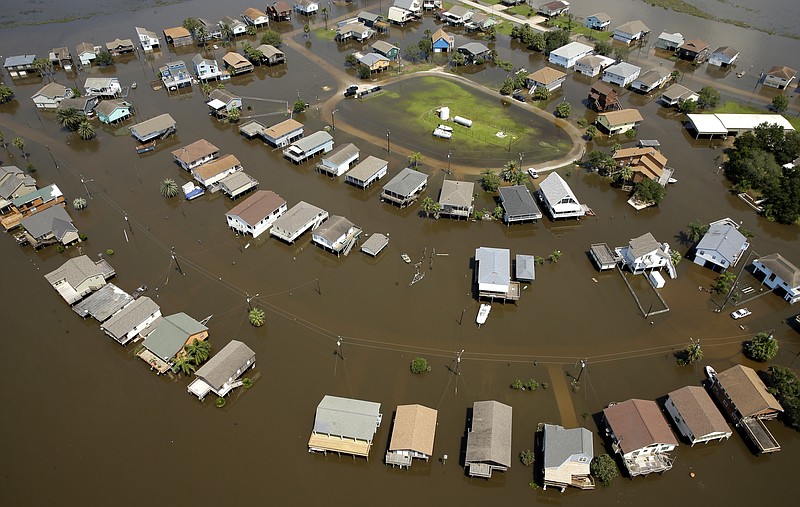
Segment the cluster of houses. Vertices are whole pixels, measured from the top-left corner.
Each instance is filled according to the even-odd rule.
[[[84,254],[67,260],[57,269],[45,275],[45,279],[80,317],[95,319],[102,331],[119,345],[127,346],[142,339],[141,345],[135,350],[135,355],[144,361],[159,374],[174,370],[177,361],[186,353],[186,347],[208,339],[208,329],[204,322],[199,322],[184,312],[163,316],[159,305],[149,297],[143,295],[147,288],[143,284],[132,295],[108,280],[117,275],[113,267],[103,258],[94,261]],[[242,384],[241,377],[245,371],[255,366],[255,353],[241,341],[232,340],[207,362],[195,371],[195,378],[188,386],[188,391],[202,400],[208,393],[223,397]]]
[[[61,110],[74,109],[78,115],[86,117],[96,117],[105,124],[115,124],[130,118],[133,114],[134,109],[132,104],[123,98],[123,89],[116,77],[92,77],[85,80],[83,93],[76,97],[73,89],[60,84],[54,81],[46,84],[30,97],[38,109],[47,110]]]
[[[205,191],[214,192],[221,191],[231,199],[235,199],[257,188],[258,180],[244,172],[243,167],[237,157],[231,154],[220,155],[219,149],[214,145],[203,138],[171,152],[174,160],[184,171],[191,174],[193,179],[202,187],[203,191],[195,191],[194,185],[190,183],[184,187],[184,192],[187,199],[191,199],[200,195]]]
[[[680,444],[667,419],[671,421],[681,438],[690,445],[728,439],[733,433],[722,412],[726,415],[758,454],[780,451],[780,446],[763,422],[779,415],[783,410],[752,368],[738,365],[717,374],[711,367],[707,390],[699,386],[686,386],[668,393],[662,408],[655,400],[634,399],[610,404],[602,411],[601,434],[630,477],[664,472],[672,468],[675,459],[669,454]],[[383,417],[380,403],[325,395],[317,407],[313,427],[308,443],[309,452],[330,452],[368,458]],[[512,466],[512,407],[494,400],[474,402],[469,418],[463,466],[470,477],[491,478],[494,471],[506,471]],[[559,425],[542,423],[538,429],[542,434],[541,442],[543,487],[592,489],[596,486],[589,467],[594,455],[592,432],[584,427],[567,429]],[[414,458],[429,461],[432,456],[437,425],[437,411],[419,404],[397,406],[384,462],[394,467],[411,468]],[[444,465],[447,459],[446,453],[441,459]]]

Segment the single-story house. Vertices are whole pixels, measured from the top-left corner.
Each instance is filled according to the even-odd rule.
[[[160,40],[156,33],[149,30],[145,28],[139,27],[135,27],[141,46],[144,52],[151,52],[155,49],[160,47]]]
[[[107,50],[112,56],[116,56],[128,53],[134,52],[135,48],[133,41],[130,39],[120,39],[118,38],[110,42],[107,42],[105,46]]]
[[[713,376],[710,389],[724,412],[741,431],[759,453],[768,453],[780,451],[780,445],[765,425],[764,421],[774,419],[783,412],[783,408],[773,395],[768,390],[754,369],[741,365],[736,365]]]
[[[477,281],[478,299],[483,298],[515,301],[520,298],[520,286],[519,282],[511,280],[511,265],[510,250],[502,248],[480,247],[475,250],[475,268]]]
[[[599,271],[614,269],[621,261],[621,256],[613,250],[605,243],[595,243],[590,245],[589,254],[595,265]]]
[[[239,126],[239,132],[250,140],[257,136],[263,136],[263,130],[267,127],[256,120],[252,120]]]
[[[469,218],[473,212],[474,206],[474,182],[470,181],[458,181],[445,179],[442,184],[439,200],[441,207],[439,214],[457,218]]]
[[[145,143],[157,138],[163,138],[175,132],[176,128],[176,123],[169,113],[165,113],[155,117],[136,124],[129,128],[133,137],[142,143]]]
[[[473,63],[479,59],[487,59],[490,54],[490,49],[482,43],[476,42],[470,42],[457,48],[458,52],[463,54],[466,58],[467,62]]]
[[[461,5],[452,5],[448,11],[439,13],[440,19],[444,22],[451,25],[462,25],[469,21],[475,12]]]
[[[101,49],[101,47],[88,42],[82,42],[76,46],[76,55],[81,65],[85,66],[89,66],[96,58]]]
[[[87,295],[106,285],[106,281],[115,275],[115,271],[104,258],[94,262],[86,255],[80,255],[64,262],[59,268],[44,275],[46,279],[51,285],[68,304],[72,305]]]
[[[709,65],[713,65],[725,68],[733,65],[740,54],[736,49],[730,46],[723,46],[716,49],[710,56],[708,62]]]
[[[198,53],[192,59],[195,75],[201,81],[205,81],[215,79],[221,79],[224,75],[228,75],[227,72],[223,73],[215,59],[209,59]]]
[[[389,68],[390,64],[390,60],[384,56],[377,53],[370,52],[357,57],[359,64],[369,69],[370,73],[375,72],[380,72]]]
[[[673,52],[678,50],[678,48],[684,44],[685,40],[682,34],[677,32],[676,33],[662,32],[659,36],[655,44],[655,48]]]
[[[598,55],[587,55],[575,61],[574,70],[579,73],[590,77],[594,77],[598,75],[606,68],[614,64],[615,60],[606,56]]]
[[[374,437],[381,423],[380,403],[326,395],[317,407],[313,430],[308,442],[309,452],[332,452],[348,454],[355,456],[362,456],[368,459]]]
[[[641,40],[650,33],[650,28],[640,20],[635,20],[623,24],[613,29],[613,38],[616,40],[626,44],[630,44]]]
[[[607,112],[621,109],[618,95],[613,86],[601,81],[597,81],[592,86],[588,98],[589,107],[593,110],[599,112]]]
[[[439,29],[431,36],[433,44],[433,49],[434,53],[443,52],[449,52],[454,50],[455,45],[454,36],[447,33],[442,29]]]
[[[255,27],[258,28],[269,25],[269,19],[266,13],[258,9],[250,7],[243,11],[242,17],[246,23]]]
[[[103,78],[91,77],[86,79],[84,86],[85,95],[95,96],[99,96],[103,98],[114,98],[122,93],[122,88],[119,82],[119,79],[115,77],[109,78]]]
[[[353,143],[348,143],[331,152],[326,156],[322,157],[321,162],[317,164],[317,168],[320,172],[328,175],[332,177],[338,177],[350,170],[359,159],[360,153],[359,149]]]
[[[303,124],[291,118],[265,128],[261,133],[261,135],[267,143],[275,147],[281,147],[286,146],[303,137]]]
[[[485,31],[499,22],[492,17],[490,13],[482,12],[475,12],[465,24],[465,27],[469,30],[476,30]]]
[[[83,318],[92,317],[96,320],[101,323],[107,320],[133,300],[132,296],[112,283],[106,283],[105,285],[82,300],[77,303],[72,307],[73,311]]]
[[[312,232],[312,242],[337,255],[348,255],[351,249],[356,243],[360,235],[363,231],[349,220],[343,216],[333,215]]]
[[[394,422],[388,450],[385,459],[386,464],[409,468],[414,458],[428,460],[432,456],[437,423],[438,411],[418,404],[410,405],[397,405]]]
[[[209,99],[206,103],[212,113],[218,116],[226,116],[231,110],[236,109],[241,110],[243,106],[242,99],[241,97],[237,96],[226,90],[222,89],[215,89],[210,92]]]
[[[681,435],[687,439],[692,446],[698,443],[708,443],[709,441],[727,439],[732,435],[732,431],[707,391],[701,386],[686,386],[669,393],[665,405],[666,410],[674,422]]]
[[[603,411],[602,418],[614,452],[621,455],[625,466],[630,476],[646,475],[655,472],[661,473],[672,468],[674,459],[668,453],[675,449],[679,444],[656,403],[649,400],[632,399],[610,405]]]
[[[18,55],[7,57],[4,63],[4,68],[12,78],[21,77],[25,77],[31,74],[35,74],[38,72],[32,63],[36,60],[36,54],[31,55]]]
[[[254,71],[254,65],[244,56],[236,52],[230,51],[223,56],[223,61],[231,75],[236,75]]]
[[[744,252],[749,246],[747,239],[739,230],[738,224],[730,219],[723,219],[710,224],[708,229],[696,246],[693,260],[695,264],[708,267],[714,270],[718,268],[722,271],[735,266],[741,258]]]
[[[374,43],[371,46],[372,51],[383,56],[392,60],[397,60],[400,56],[400,48],[383,40],[379,40]]]
[[[109,100],[104,100],[97,105],[94,109],[100,121],[107,124],[113,124],[124,120],[132,116],[132,112],[133,108],[131,103],[121,99],[111,99]]]
[[[566,80],[566,73],[558,70],[547,67],[545,67],[532,73],[527,76],[527,83],[531,94],[537,89],[535,88],[542,86],[551,92],[561,87],[562,83]]]
[[[544,424],[542,444],[544,459],[544,479],[543,490],[550,486],[560,488],[562,493],[570,486],[582,489],[594,489],[594,480],[591,475],[590,465],[594,456],[593,449],[593,437],[590,430],[583,428],[566,429],[559,425]]]
[[[381,194],[381,200],[395,204],[402,208],[413,203],[420,195],[427,185],[428,175],[410,168],[405,168],[384,185]]]
[[[596,123],[601,130],[609,135],[621,134],[637,127],[642,123],[643,119],[641,115],[637,109],[621,109],[623,110],[607,112],[599,114]]]
[[[191,86],[193,82],[193,78],[184,61],[180,60],[169,62],[159,68],[161,79],[165,86],[169,90],[176,90],[182,87]]]
[[[543,215],[537,205],[529,189],[524,185],[514,185],[499,188],[500,198],[500,204],[504,210],[503,220],[507,224],[529,221],[535,221],[541,219]]]
[[[54,82],[50,82],[38,90],[31,98],[38,109],[57,109],[62,100],[73,97],[73,90],[58,83]]]
[[[219,150],[216,146],[204,139],[200,139],[172,152],[172,154],[176,163],[188,172],[200,165],[219,157]]]
[[[164,29],[163,32],[167,43],[177,47],[192,45],[194,42],[192,35],[189,30],[181,26],[175,27]]]
[[[318,131],[298,140],[283,150],[283,155],[294,163],[299,164],[321,153],[328,153],[333,149],[334,141],[331,135],[324,131]]]
[[[745,113],[739,114],[704,113],[700,114],[686,114],[688,120],[685,125],[687,129],[694,130],[697,137],[704,135],[714,136],[719,135],[724,137],[750,131],[764,123],[777,124],[787,131],[794,130],[792,124],[783,116],[779,114],[765,114]]]
[[[220,32],[222,35],[222,28],[227,27],[234,37],[238,37],[247,33],[247,24],[241,20],[227,16],[223,16],[218,23],[220,28]]]
[[[141,332],[161,317],[160,306],[147,296],[141,296],[135,299],[112,316],[100,326],[100,329],[122,346],[137,338]]]
[[[540,183],[538,194],[541,201],[550,215],[552,219],[565,218],[580,218],[586,214],[587,207],[579,202],[577,198],[565,180],[557,173],[553,171]]]
[[[278,0],[267,7],[267,13],[271,20],[276,21],[289,21],[291,18],[291,8],[286,0]]]
[[[641,71],[640,67],[625,62],[621,62],[606,68],[601,79],[606,82],[617,85],[621,87],[626,87],[634,81],[639,75]]]
[[[695,62],[703,62],[708,57],[710,50],[708,44],[698,39],[695,39],[687,41],[678,48],[677,53],[679,58]]]
[[[566,14],[569,11],[570,3],[566,1],[562,0],[556,0],[539,6],[537,12],[542,15],[546,17],[554,17]]]
[[[610,25],[611,19],[609,15],[603,12],[593,14],[586,17],[584,24],[585,27],[595,30],[603,31],[607,30]]]
[[[785,300],[792,304],[800,301],[800,269],[777,252],[757,259],[753,261],[754,270],[754,274],[764,276],[763,283],[783,296]]]
[[[631,83],[631,87],[632,89],[642,93],[649,93],[663,86],[670,78],[671,73],[668,69],[661,67],[656,67],[645,72]]]
[[[219,397],[223,397],[244,383],[238,379],[249,369],[255,367],[256,356],[254,351],[241,341],[232,340],[213,356],[195,372],[195,378],[188,386],[188,391],[202,401],[208,393],[212,393]]]
[[[222,192],[230,198],[234,200],[251,190],[256,189],[259,183],[256,179],[242,170],[234,172],[222,178],[219,182],[219,187]]]
[[[773,66],[764,76],[763,85],[785,90],[788,89],[791,83],[797,75],[797,70],[784,66]]]
[[[202,341],[208,339],[208,328],[185,313],[181,312],[176,314],[163,317],[152,325],[151,330],[142,343],[142,347],[137,356],[147,363],[160,374],[165,372],[171,368],[174,358],[180,354],[185,354],[184,347],[195,341]]]
[[[235,155],[228,154],[221,157],[202,164],[191,169],[192,174],[194,179],[207,189],[212,189],[217,186],[222,179],[227,176],[243,169],[241,163]]]
[[[57,48],[53,48],[49,55],[49,58],[52,65],[60,67],[64,70],[68,71],[72,70],[73,66],[73,59],[71,53],[67,47],[59,47]]]
[[[677,274],[671,260],[670,253],[670,249],[667,243],[658,243],[655,239],[652,234],[648,232],[639,237],[630,240],[629,244],[615,249],[622,259],[622,263],[626,267],[634,274],[641,274],[650,271],[666,267],[671,277],[676,278]]]
[[[389,240],[387,236],[379,233],[374,233],[361,245],[361,251],[375,258],[388,244]]]
[[[647,178],[657,182],[663,186],[667,185],[669,178],[673,175],[673,170],[667,167],[667,158],[659,151],[654,147],[631,147],[627,148],[621,148],[614,153],[613,158],[617,170],[627,167],[631,169],[633,182],[637,183]]]
[[[467,435],[467,440],[465,458],[465,467],[470,476],[490,478],[494,470],[505,471],[512,466],[512,407],[497,401],[478,401],[473,404],[471,427]]]
[[[263,56],[261,61],[269,66],[285,63],[286,60],[285,53],[281,51],[275,47],[271,45],[265,44],[261,44],[256,48]]]
[[[535,281],[535,267],[536,261],[535,256],[524,254],[516,254],[514,266],[515,270],[515,279],[518,281],[531,282]]]
[[[254,194],[235,206],[224,215],[229,227],[243,235],[249,235],[256,238],[269,229],[275,221],[287,211],[286,199],[270,190],[257,190]]]
[[[67,246],[78,241],[79,237],[78,229],[73,225],[72,220],[63,205],[55,205],[22,218],[19,223],[25,231],[25,237],[35,248],[56,242],[63,246]]]
[[[80,114],[87,117],[92,115],[99,102],[99,97],[84,97],[74,97],[61,100],[57,109],[60,110],[69,108],[73,108]]]
[[[313,230],[323,223],[329,216],[327,211],[312,205],[303,201],[301,201],[284,213],[274,221],[269,233],[289,243],[293,243],[299,236],[310,229]]]
[[[686,101],[690,100],[696,102],[699,98],[698,94],[686,87],[678,83],[674,83],[668,87],[665,91],[663,91],[660,99],[662,103],[668,106],[673,106],[677,105],[682,101]]]
[[[577,42],[571,42],[556,49],[551,52],[548,59],[549,63],[567,68],[572,68],[577,60],[592,54],[594,50],[591,46]]]
[[[387,174],[388,170],[388,161],[375,157],[371,155],[359,163],[345,175],[345,182],[364,189]]]

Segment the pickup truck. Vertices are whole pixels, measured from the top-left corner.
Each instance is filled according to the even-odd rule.
[[[382,86],[362,85],[351,85],[344,91],[344,96],[348,98],[359,98],[372,93],[382,90]]]

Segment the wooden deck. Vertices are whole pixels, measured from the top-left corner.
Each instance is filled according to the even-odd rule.
[[[487,298],[491,300],[514,301],[519,300],[521,295],[520,283],[516,281],[512,281],[509,286],[509,290],[504,294],[502,294],[495,292],[483,291],[479,291],[478,298]]]
[[[371,442],[357,440],[322,434],[312,433],[308,443],[309,451],[312,452],[318,451],[323,453],[332,452],[348,454],[355,456],[362,456],[368,459],[369,452],[371,447]]]
[[[781,451],[780,445],[761,419],[755,418],[746,418],[740,422],[746,434],[751,440],[760,453],[769,453]]]

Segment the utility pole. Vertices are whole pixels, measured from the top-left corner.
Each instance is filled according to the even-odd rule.
[[[185,272],[184,274],[175,254],[175,247],[172,247],[171,252],[171,258],[175,263],[177,268],[181,274],[185,276]]]
[[[337,353],[339,357],[343,360],[345,360],[345,357],[343,356],[342,347],[342,341],[343,343],[341,336],[337,336]]]
[[[321,295],[321,290],[319,280],[319,278],[317,278],[316,281],[316,290],[319,295]]]
[[[576,382],[579,382],[584,371],[586,367],[586,361],[585,359],[581,359],[580,361],[581,369],[578,376],[576,380]]]
[[[338,110],[338,107],[337,109],[333,109],[331,112],[332,124],[332,129],[335,133],[335,114]]]
[[[124,214],[124,219],[127,225],[129,230],[132,232],[132,228],[129,221],[127,213],[123,212]]]
[[[246,294],[246,298],[248,309],[248,311],[252,311],[253,309],[251,303],[252,300],[259,297],[260,293],[259,295],[258,293],[251,297],[247,292]]]
[[[46,147],[50,155],[55,167],[59,172],[60,174],[60,169],[58,164],[57,163],[51,150],[49,147],[49,145],[46,145]]]
[[[464,349],[463,349],[457,354],[456,363],[456,372],[455,372],[457,379],[456,377],[455,394],[459,393],[458,392],[458,378],[461,374],[460,370],[461,358],[462,354],[464,353]]]
[[[390,140],[390,131],[391,130],[387,129],[387,135],[386,133],[387,141],[387,153],[391,153]]]

